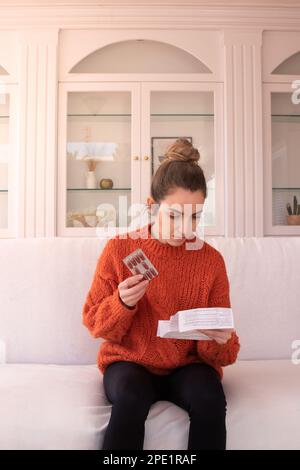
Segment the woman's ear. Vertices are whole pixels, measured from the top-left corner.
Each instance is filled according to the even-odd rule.
[[[150,196],[148,196],[147,199],[147,206],[150,206],[155,203],[154,199]]]
[[[147,209],[151,215],[152,216],[154,217],[156,215],[159,208],[159,204],[155,202],[155,200],[150,196],[148,196],[147,199]]]

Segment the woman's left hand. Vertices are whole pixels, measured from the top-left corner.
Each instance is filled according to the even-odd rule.
[[[212,330],[207,329],[201,330],[197,330],[199,331],[207,336],[211,339],[216,341],[217,343],[221,344],[225,344],[231,338],[233,330],[234,332],[235,330],[231,328],[229,329],[210,329]]]

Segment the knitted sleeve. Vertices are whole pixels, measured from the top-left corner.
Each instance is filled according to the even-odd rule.
[[[122,338],[126,334],[137,311],[139,305],[136,305],[132,308],[126,307],[119,296],[118,286],[119,282],[116,269],[118,258],[117,244],[119,240],[113,239],[109,239],[106,243],[98,260],[91,285],[86,297],[82,312],[82,322],[88,329],[92,336],[96,338],[100,337],[115,342],[121,342]]]
[[[197,351],[200,357],[206,362],[211,365],[222,366],[226,366],[235,362],[240,348],[239,337],[234,329],[231,336],[227,342],[223,344],[221,344],[214,340],[197,340]],[[215,278],[209,295],[208,303],[208,307],[231,307],[230,296],[230,288],[224,260],[221,254],[218,257],[218,259]]]

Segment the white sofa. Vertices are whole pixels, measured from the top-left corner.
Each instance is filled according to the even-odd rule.
[[[107,401],[102,384],[102,377],[96,365],[96,357],[100,340],[92,338],[81,322],[82,307],[92,279],[97,260],[106,241],[95,238],[37,238],[31,239],[1,240],[0,248],[0,449],[101,449],[104,434],[111,412],[111,404]],[[227,397],[227,449],[300,449],[300,364],[292,360],[293,342],[300,339],[300,237],[238,238],[209,238],[205,239],[224,255],[231,287],[231,299],[241,346],[238,363],[224,368],[223,384]],[[151,407],[145,426],[144,449],[170,449],[185,450],[187,446],[189,423],[188,412],[167,401],[158,401]]]

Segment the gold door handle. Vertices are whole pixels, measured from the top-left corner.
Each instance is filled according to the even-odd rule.
[[[133,156],[133,160],[139,160],[139,156]]]
[[[144,156],[144,160],[149,160],[149,156],[145,155],[147,156]]]

